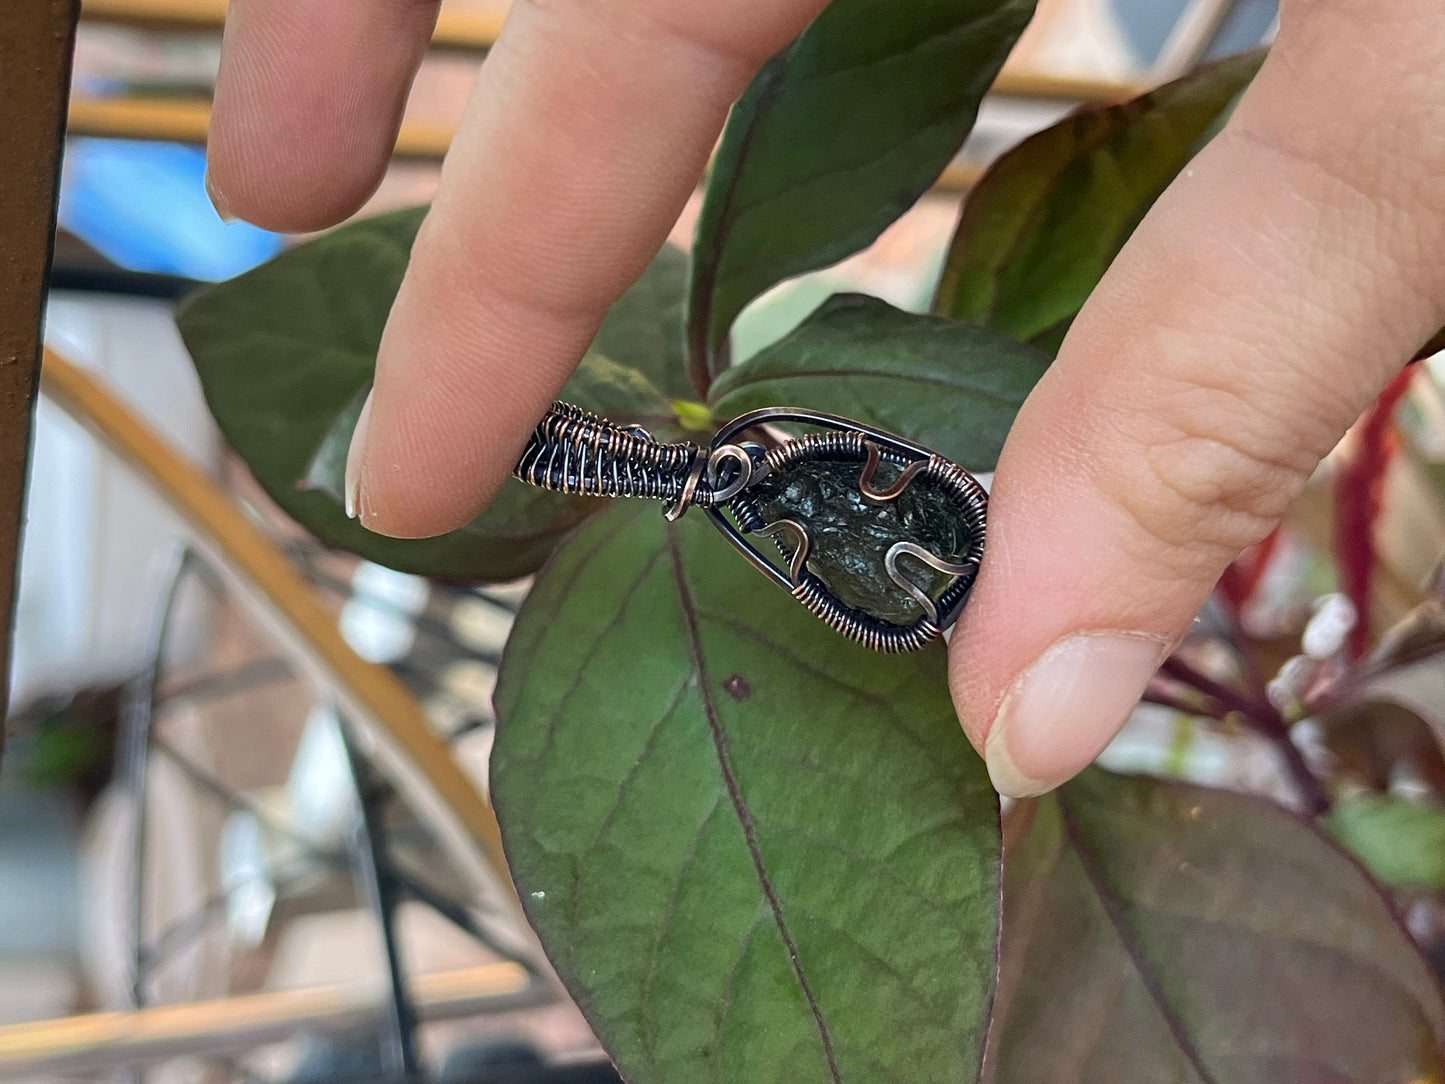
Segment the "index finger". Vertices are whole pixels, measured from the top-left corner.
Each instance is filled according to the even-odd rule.
[[[518,1],[478,80],[383,337],[374,390],[354,436],[347,474],[348,500],[365,527],[394,536],[432,536],[466,523],[490,498],[515,463],[525,439],[590,342],[605,311],[655,254],[698,179],[731,103],[756,69],[824,6],[823,0],[690,0]]]

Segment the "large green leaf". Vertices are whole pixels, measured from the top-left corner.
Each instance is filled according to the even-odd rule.
[[[791,47],[767,63],[732,111],[709,178],[694,247],[688,321],[695,386],[724,367],[727,331],[745,305],[782,279],[831,264],[867,246],[926,190],[954,156],[973,125],[981,99],[1035,7],[1032,0],[834,0]]]
[[[1201,1084],[1401,1084],[1442,1080],[1445,1012],[1434,977],[1375,886],[1354,863],[1304,821],[1263,800],[1190,785],[1115,776],[1093,769],[1051,796],[1023,805],[1009,831],[1001,982],[986,1078],[1004,1084],[1117,1084],[1138,1081]]]
[[[995,970],[1000,848],[996,799],[950,708],[942,648],[902,657],[875,654],[835,635],[754,571],[696,514],[668,526],[656,507],[629,503],[597,516],[557,551],[524,604],[504,658],[496,698],[499,724],[490,777],[506,850],[523,903],[557,970],[631,1084],[802,1084],[845,1080],[955,1084],[976,1078]]]
[[[1261,63],[1262,53],[1249,53],[1213,64],[1124,104],[1083,109],[1030,138],[1000,158],[968,194],[933,308],[940,314],[985,325],[1055,350],[1064,330],[1147,211],[1208,138]]]
[[[341,470],[357,412],[372,379],[380,337],[425,208],[414,208],[353,223],[288,251],[259,268],[191,296],[177,314],[178,325],[195,362],[208,403],[226,437],[280,507],[324,541],[396,569],[460,579],[505,579],[524,575],[538,568],[563,534],[600,506],[598,502],[546,493],[509,480],[491,506],[467,527],[435,539],[397,540],[378,536],[345,517],[341,501]],[[592,350],[562,393],[573,402],[618,418],[666,426],[673,412],[655,380],[674,388],[680,371],[680,301],[684,269],[681,254],[667,249],[609,315],[601,335],[610,350],[627,353],[631,366]]]
[[[975,471],[992,470],[1017,410],[1050,361],[1041,351],[993,332],[942,318],[907,313],[863,295],[839,295],[829,300],[791,334],[747,361],[723,373],[713,386],[714,414],[722,419],[765,406],[794,406],[831,412],[876,425],[924,444]]]

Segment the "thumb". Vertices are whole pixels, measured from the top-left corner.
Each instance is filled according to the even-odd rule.
[[[1436,258],[1445,236],[1445,92],[1433,77],[1445,56],[1445,10],[1434,0],[1380,6],[1349,0],[1287,7],[1275,49],[1227,127],[1155,206],[1079,316],[1057,360],[1018,415],[994,479],[987,554],[976,590],[950,645],[952,689],[960,717],[1001,792],[1018,797],[1055,787],[1091,761],[1125,721],[1169,647],[1182,636],[1228,562],[1274,527],[1313,469],[1388,380],[1445,319],[1445,263]]]

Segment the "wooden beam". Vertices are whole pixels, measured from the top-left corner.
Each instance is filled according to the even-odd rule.
[[[985,163],[961,160],[950,164],[934,184],[932,192],[939,195],[965,195],[986,171],[987,167]]]
[[[204,99],[177,98],[93,98],[77,94],[69,101],[69,135],[156,140],[196,144],[205,144],[210,115],[210,102]]]
[[[102,1012],[0,1027],[0,1077],[54,1077],[95,1073],[172,1058],[240,1053],[308,1031],[336,1034],[371,1027],[387,1004],[384,985],[374,982],[307,987],[123,1012]],[[519,964],[504,962],[410,976],[411,996],[422,1020],[451,1020],[526,1007],[545,1001],[546,991]]]
[[[227,8],[226,0],[82,0],[82,15],[87,21],[161,30],[207,31],[218,30],[223,25]]]
[[[73,135],[169,141],[204,145],[210,120],[210,103],[204,99],[186,98],[134,98],[100,99],[78,96],[70,102],[69,131]],[[448,126],[420,124],[409,120],[401,127],[394,154],[396,159],[406,161],[441,161],[454,134]],[[984,166],[980,163],[963,161],[951,165],[936,184],[935,191],[942,194],[960,194],[967,191],[982,173]]]
[[[1182,12],[1155,60],[1154,71],[1161,79],[1171,80],[1182,76],[1199,63],[1233,11],[1239,6],[1239,0],[1192,0],[1188,7]]]
[[[74,0],[6,0],[0,4],[0,95],[4,119],[0,124],[0,269],[0,455],[0,719],[8,705],[10,644],[31,433],[40,362],[42,313],[54,235],[58,179],[76,14]]]
[[[1140,82],[1056,75],[1006,66],[997,77],[990,91],[991,95],[1007,98],[1098,104],[1109,104],[1128,100],[1145,92],[1149,85]]]
[[[103,98],[78,95],[71,100],[69,110],[69,131],[71,135],[178,142],[197,145],[205,145],[210,121],[211,102],[203,98],[132,97]],[[454,131],[448,126],[408,121],[402,125],[394,153],[396,158],[406,160],[439,161],[445,153]]]
[[[501,32],[504,16],[465,12],[442,8],[432,39],[433,48],[462,51],[484,51],[493,45]]]
[[[159,30],[176,30],[219,33],[224,23],[228,0],[83,0],[82,15],[89,21]],[[1107,79],[1061,76],[1006,67],[996,81],[992,92],[1001,97],[1084,102],[1113,102],[1133,97],[1143,89],[1136,84]],[[493,47],[502,29],[503,14],[460,11],[443,6],[432,40],[433,49],[481,53]]]
[[[83,0],[82,15],[87,21],[154,30],[217,33],[222,29],[227,11],[227,0]],[[438,18],[432,41],[433,48],[483,53],[495,43],[503,22],[503,15],[457,10],[444,7]]]

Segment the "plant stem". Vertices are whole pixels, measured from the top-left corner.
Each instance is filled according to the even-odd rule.
[[[1365,661],[1333,681],[1305,705],[1308,713],[1312,715],[1338,707],[1355,698],[1372,682],[1399,670],[1413,666],[1445,653],[1445,642],[1424,645],[1381,662]]]
[[[1177,656],[1171,656],[1161,667],[1162,674],[1211,698],[1238,714],[1255,730],[1275,745],[1304,800],[1307,813],[1312,817],[1317,817],[1330,810],[1331,800],[1323,785],[1306,763],[1302,754],[1290,737],[1289,726],[1279,711],[1263,696],[1255,697],[1206,675]]]
[[[1268,729],[1268,723],[1259,718],[1267,712],[1278,714],[1272,706],[1249,695],[1244,691],[1208,676],[1176,655],[1172,655],[1160,666],[1160,673],[1166,677],[1213,699],[1231,711],[1239,713],[1255,724],[1262,724],[1262,729]]]
[[[1257,664],[1252,648],[1254,644],[1253,638],[1245,631],[1240,611],[1227,605],[1222,607],[1229,630],[1230,641],[1245,677],[1246,683],[1256,697],[1267,700],[1267,683]]]
[[[1201,693],[1199,701],[1192,703],[1185,699],[1156,686],[1151,686],[1146,691],[1142,699],[1146,702],[1192,716],[1200,716],[1220,721],[1229,713],[1225,706]]]

